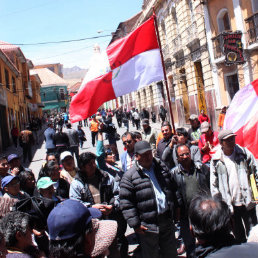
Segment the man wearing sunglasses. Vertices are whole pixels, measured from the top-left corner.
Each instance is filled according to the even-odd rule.
[[[134,147],[136,142],[135,137],[131,132],[127,132],[123,134],[121,138],[122,138],[123,144],[126,150],[122,153],[120,162],[119,167],[121,167],[124,172],[125,172],[131,168],[135,162]]]

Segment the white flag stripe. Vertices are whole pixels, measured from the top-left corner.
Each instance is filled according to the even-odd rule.
[[[153,82],[162,80],[164,79],[160,53],[160,49],[153,49],[155,50],[150,50],[142,53],[132,58],[121,66],[113,70],[113,78],[112,82],[114,91],[117,98],[118,97],[124,95],[133,91],[139,90],[141,88],[148,85]]]
[[[230,129],[234,131],[232,132],[236,132],[243,126],[248,123],[248,121],[254,117],[257,112],[258,108],[258,99],[255,91],[251,83],[245,87],[238,91],[234,97],[233,101],[232,101],[228,110],[227,111],[224,125],[224,129]]]

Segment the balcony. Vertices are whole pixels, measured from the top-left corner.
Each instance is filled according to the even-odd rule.
[[[172,44],[173,54],[174,55],[182,49],[182,44],[181,35],[178,35],[172,40]]]
[[[248,31],[247,29],[248,37],[248,44],[249,46],[255,43],[258,43],[258,12],[256,12],[256,13],[246,19],[245,20],[245,21],[247,25]]]
[[[212,38],[212,41],[214,53],[214,58],[216,59],[220,58],[224,56],[223,49],[223,36],[221,32],[220,34]]]
[[[195,44],[195,42],[198,38],[198,35],[197,26],[196,22],[193,22],[186,30],[187,36],[186,41],[186,45],[189,46],[192,44]]]
[[[170,56],[169,46],[166,44],[162,49],[162,51],[164,59],[165,60],[171,57]]]

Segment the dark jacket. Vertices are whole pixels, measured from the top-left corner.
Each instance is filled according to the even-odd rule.
[[[67,134],[63,132],[59,132],[54,135],[54,140],[56,144],[56,147],[60,146],[64,146],[69,147],[70,143],[69,144],[69,139]]]
[[[58,181],[59,184],[56,190],[56,196],[61,197],[63,199],[68,199],[69,197],[69,190],[70,186],[68,182],[62,178],[61,177]]]
[[[120,207],[123,213],[123,215],[130,227],[137,228],[141,225],[147,226],[149,230],[157,231],[157,215],[158,217],[157,206],[154,190],[150,179],[141,169],[136,162],[136,164],[132,168],[125,173],[122,179],[120,186]],[[175,186],[169,176],[169,171],[163,162],[153,159],[154,167],[154,172],[159,184],[166,196],[167,203],[169,208],[170,215],[172,216],[172,212],[174,208],[174,202],[176,201],[175,192]]]
[[[177,166],[171,170],[171,175],[176,184],[176,194],[177,200],[181,210],[181,215],[186,215],[188,210],[186,196],[186,191],[185,178],[184,174],[182,170],[182,167],[183,166],[179,165]],[[200,188],[200,190],[208,191],[209,193],[209,187],[210,181],[209,168],[205,165],[201,163],[196,163],[192,162],[192,171],[196,171],[197,178]]]
[[[162,138],[159,142],[157,146],[157,157],[162,160],[162,155],[165,149],[169,144],[171,140],[172,136],[170,138],[166,140],[167,139]]]

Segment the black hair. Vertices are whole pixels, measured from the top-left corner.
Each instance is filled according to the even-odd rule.
[[[230,218],[230,211],[227,204],[222,200],[221,195],[217,195],[212,198],[210,194],[202,192],[192,199],[189,209],[189,218],[195,235],[200,239],[210,242],[215,241],[218,239],[222,238],[226,235],[230,233],[231,229]]]
[[[130,135],[135,142],[135,136],[133,132],[130,132],[126,131],[121,137],[121,139],[127,137],[127,135]]]
[[[188,137],[188,133],[186,129],[182,127],[183,128],[177,128],[176,131],[177,134],[182,134],[186,137]]]
[[[92,230],[92,223],[90,223],[87,227],[86,231],[82,233],[79,237],[78,235],[72,238],[63,240],[50,240],[50,246],[49,244],[50,252],[50,258],[64,258],[85,257],[84,246],[85,238],[86,234],[90,233]]]
[[[4,155],[0,155],[0,161],[3,160],[7,160],[7,156]]]
[[[48,173],[49,177],[51,177],[52,173],[56,167],[56,166],[59,167],[58,163],[53,160],[49,160],[51,161],[48,161],[45,167],[45,171],[47,175]]]
[[[81,169],[92,160],[94,159],[95,161],[97,157],[94,153],[89,152],[85,152],[81,154],[80,154],[78,162],[78,167]]]
[[[178,148],[184,146],[186,146],[189,150],[190,151],[191,151],[189,145],[187,144],[182,144],[184,143],[176,145],[175,150],[177,158],[178,156]]]
[[[28,170],[26,171],[21,171],[18,176],[18,177],[20,181],[20,189],[23,191],[27,192],[27,190],[26,183],[29,177],[32,176],[34,179],[35,181],[35,177],[33,172]]]
[[[163,123],[162,121],[161,128],[165,126],[169,126],[170,130],[172,130],[172,126],[171,125],[168,121],[164,121]]]
[[[67,123],[66,126],[67,128],[71,128],[71,123]]]
[[[0,231],[3,235],[4,234],[6,245],[8,247],[15,247],[17,243],[16,234],[18,232],[19,232],[24,235],[25,235],[28,229],[32,229],[32,224],[31,219],[29,215],[25,213],[17,211],[12,211],[14,212],[7,213],[5,217],[3,217],[0,221]]]
[[[135,139],[140,137],[141,138],[142,138],[142,134],[141,133],[137,131],[133,131],[132,133],[133,137],[131,138]]]

